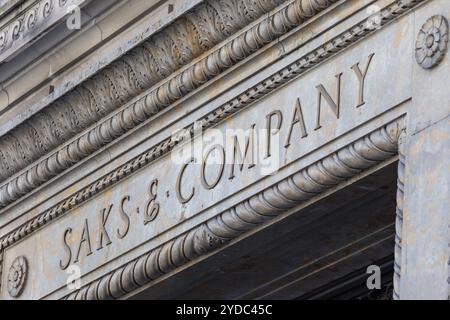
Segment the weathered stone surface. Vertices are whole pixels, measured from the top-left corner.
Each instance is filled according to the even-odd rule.
[[[404,217],[401,263],[400,299],[432,299],[447,300],[449,296],[449,268],[448,263],[450,256],[449,245],[449,209],[450,205],[449,172],[450,128],[449,124],[450,108],[450,97],[447,88],[450,81],[449,72],[450,62],[448,54],[441,57],[442,61],[431,69],[423,69],[420,64],[414,64],[413,75],[414,100],[409,110],[409,117],[407,135],[405,139],[405,158]],[[450,8],[446,1],[431,1],[416,12],[417,17],[414,26],[417,34],[423,27],[430,18],[439,15],[450,18]]]
[[[4,182],[0,189],[0,251],[0,298],[5,299],[112,299],[159,296],[150,292],[179,276],[189,293],[188,268],[213,269],[208,258],[245,247],[257,233],[266,242],[270,225],[289,231],[288,222],[294,215],[302,228],[327,229],[323,224],[334,219],[326,215],[339,209],[331,196],[364,179],[365,193],[383,190],[380,177],[369,179],[398,160],[398,183],[384,190],[397,190],[397,209],[392,218],[367,228],[367,239],[344,250],[345,241],[356,241],[350,226],[339,225],[342,255],[356,257],[340,264],[340,272],[349,272],[373,254],[376,259],[386,258],[386,244],[392,241],[394,299],[427,298],[448,299],[449,290],[448,183],[449,118],[447,32],[448,3],[441,0],[386,0],[355,2],[320,0],[272,1],[239,2],[206,1],[69,93],[0,139]],[[271,298],[308,296],[280,264],[274,264],[273,283],[257,285],[272,290]],[[317,267],[318,275],[302,282],[310,289],[330,278],[330,267]],[[317,251],[323,262],[334,241],[328,238]],[[79,287],[67,286],[72,271],[79,272]],[[374,202],[393,209],[393,199]],[[377,210],[370,208],[364,218],[375,219]],[[13,175],[39,157],[44,156],[17,176]],[[357,234],[364,233],[364,223],[360,221]],[[266,296],[255,288],[253,298]],[[229,297],[247,296],[238,290]],[[364,242],[372,249],[361,250]],[[330,198],[329,205],[318,204]],[[35,141],[25,148],[25,141]]]
[[[220,3],[201,6],[176,23],[172,24],[166,31],[154,36],[153,40],[136,49],[125,58],[112,64],[111,68],[104,71],[48,108],[34,117],[28,122],[4,136],[0,152],[5,176],[11,175],[63,142],[144,90],[170,74],[172,72],[215,44],[274,6],[275,2],[263,2],[256,8],[240,14],[238,5],[226,5],[220,8]],[[93,128],[85,141],[77,141],[57,151],[50,157],[3,184],[0,188],[0,202],[5,206],[79,160],[154,114],[198,87],[252,52],[296,25],[301,23],[322,9],[332,4],[332,0],[321,3],[299,1],[288,5],[275,15],[267,17],[254,27],[228,43],[219,50],[153,91],[146,97],[128,107],[117,121],[126,121],[117,128],[104,123],[103,128]],[[201,26],[192,26],[193,21],[214,20],[214,12],[222,17],[221,26],[214,32]],[[2,151],[7,152],[13,148],[20,152],[16,157],[8,158]],[[226,22],[230,18],[226,12],[234,10],[236,17],[232,23]],[[159,37],[173,41],[166,42],[162,40],[155,46],[149,44]],[[185,47],[185,37],[192,33],[192,43]],[[283,18],[283,14],[290,14],[294,20]],[[121,81],[113,83],[111,79],[117,76]],[[174,48],[178,50],[173,57],[171,53]],[[149,69],[142,74],[142,68]],[[99,130],[102,134],[97,134],[95,129]],[[99,100],[98,93],[104,98]],[[119,77],[120,73],[128,76]],[[24,147],[27,140],[28,148]],[[255,32],[261,35],[256,37]]]

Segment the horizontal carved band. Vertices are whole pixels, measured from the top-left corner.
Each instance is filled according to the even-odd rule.
[[[64,143],[143,92],[169,76],[177,70],[275,7],[284,0],[209,0],[201,4],[149,39],[117,60],[83,83],[5,135],[0,138],[0,181],[12,176]],[[270,36],[266,30],[257,29],[256,39],[247,37],[232,41],[211,56],[196,64],[175,78],[152,91],[147,98],[128,107],[118,116],[91,130],[89,134],[66,146],[0,187],[0,207],[3,207],[40,185],[135,126],[182,96],[196,88],[239,60],[245,58],[249,52],[259,48]],[[332,0],[323,0],[317,2],[332,2]],[[305,3],[317,1],[301,0]]]
[[[199,257],[215,250],[253,229],[306,201],[378,164],[391,158],[397,154],[398,139],[404,126],[404,118],[393,122],[293,175],[272,186],[202,224],[119,268],[67,296],[66,299],[87,299],[91,300],[102,299],[116,299],[158,278]]]
[[[187,61],[196,56],[204,49],[211,47],[216,42],[206,41],[196,29],[197,43],[189,50],[190,43],[181,51],[189,54],[180,55],[178,60],[169,64],[175,68],[161,72],[165,62],[153,59],[156,54],[167,54],[178,48],[174,44],[157,53],[158,46],[151,44],[161,38],[170,39],[170,34],[175,33],[182,21],[192,24],[194,18],[202,14],[210,14],[211,10],[198,10],[189,14],[124,57],[56,102],[45,110],[0,139],[0,179],[10,176],[19,170],[113,110],[130,98],[167,75]],[[209,56],[152,90],[138,101],[129,105],[120,112],[91,128],[88,133],[61,148],[0,186],[0,208],[4,207],[26,194],[137,125],[145,121],[151,116],[193,90],[272,40],[329,6],[338,0],[295,0],[225,44]],[[323,47],[324,52],[317,52],[305,59],[317,60],[323,55],[328,56],[331,51],[340,49],[360,37],[375,29],[374,24],[364,23],[338,38],[339,44],[329,42],[327,47]],[[380,13],[382,17],[381,24],[385,24],[397,16],[424,0],[398,0]],[[261,13],[275,6],[281,0],[261,0],[257,7]],[[238,1],[234,9],[252,5]],[[224,38],[233,31],[226,29],[222,34]],[[179,45],[184,45],[186,39],[178,37]],[[204,4],[205,8],[214,4],[211,0],[211,4]],[[301,68],[311,67],[311,62]],[[234,1],[226,6],[234,6]],[[221,38],[216,33],[214,39]],[[121,80],[112,82],[111,78]]]
[[[404,150],[404,141],[401,141],[403,137],[400,137],[399,142],[399,162],[398,169],[397,192],[397,196],[396,200],[397,204],[396,209],[396,222],[395,251],[394,267],[393,288],[393,300],[400,300],[400,290],[401,268],[402,242],[403,220],[404,198],[405,169],[406,163],[406,158]]]
[[[179,21],[124,57],[122,61],[116,62],[101,73],[64,97],[0,140],[0,163],[7,167],[0,169],[0,177],[9,175],[52,149],[113,110],[191,60],[205,50],[235,32],[235,28],[207,24],[203,25],[205,21],[212,23],[215,19],[203,17],[212,13],[211,9],[198,10],[194,13],[188,14],[183,22]],[[87,133],[54,153],[31,168],[0,187],[0,208],[9,204],[113,140],[146,120],[152,115],[171,104],[252,53],[338,0],[296,0],[224,44],[210,55],[158,87],[153,89],[146,95],[117,114],[95,126]],[[225,3],[211,1],[204,6],[216,6],[227,12],[230,23],[237,24],[230,16],[237,15],[240,22],[237,27],[241,27],[256,17],[274,6],[282,0],[234,1]],[[164,67],[169,61],[169,53],[180,46],[184,46],[186,31],[182,32],[177,29],[186,23],[191,24],[203,22],[195,29],[198,42],[190,47],[180,48],[181,52],[178,60],[170,62],[170,66]],[[242,6],[249,8],[244,12],[253,12],[250,17],[240,17]],[[12,152],[16,150],[14,158],[8,160],[1,151]],[[219,33],[206,30],[218,28],[223,31]],[[171,42],[167,43],[173,34],[179,35]],[[165,42],[164,50],[156,51]]]
[[[368,25],[366,19],[346,32],[330,40],[285,68],[256,85],[212,112],[195,123],[200,123],[205,130],[213,126],[220,121],[273,91],[292,79],[305,72],[324,60],[346,48],[359,39],[373,31],[364,27]],[[37,230],[46,224],[63,215],[73,208],[92,198],[102,191],[146,165],[168,153],[184,138],[180,134],[180,138],[175,136],[168,138],[132,160],[56,205],[2,238],[0,242],[0,251],[4,249]],[[387,23],[416,4],[421,1],[404,1],[397,2],[380,12],[385,16],[381,23]],[[190,128],[194,133],[194,123]]]

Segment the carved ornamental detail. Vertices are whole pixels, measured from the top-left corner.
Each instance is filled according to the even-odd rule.
[[[204,223],[152,250],[97,280],[92,282],[68,295],[64,299],[91,300],[117,299],[136,289],[205,254],[212,252],[249,231],[269,221],[300,204],[320,194],[378,164],[395,156],[398,151],[398,139],[405,125],[403,117],[379,129],[272,186],[214,217]]]
[[[72,4],[79,4],[81,1],[71,0],[39,0],[26,8],[20,14],[5,25],[0,27],[0,56],[3,58],[5,54],[10,55],[9,50],[19,45],[18,42],[31,35],[36,33],[39,29],[46,28],[49,20],[63,17],[67,12],[67,8]]]
[[[20,256],[15,259],[12,264],[9,270],[8,275],[7,289],[11,297],[15,298],[20,296],[23,291],[25,287],[27,277],[28,269],[28,265],[27,260],[24,256]]]
[[[300,58],[292,64],[270,76],[254,87],[249,89],[226,103],[216,110],[197,121],[205,129],[210,128],[225,117],[237,112],[251,103],[265,96],[288,81],[302,74],[316,65],[351,45],[356,41],[371,33],[371,31],[366,29],[367,20],[363,20],[360,24],[355,26],[347,32],[332,39],[322,45],[315,50]],[[124,164],[120,167],[59,203],[0,239],[0,252],[53,220],[66,214],[72,209],[90,199],[102,191],[146,165],[168,153],[182,141],[182,137],[174,135],[162,141],[142,154]],[[383,10],[382,14],[390,18],[382,20],[383,24],[388,23],[420,2],[409,0],[401,6],[397,3]],[[136,110],[135,108],[147,108],[144,102],[135,104],[131,111]],[[0,188],[0,208],[2,204],[3,190],[8,195],[8,190]],[[19,183],[10,186],[10,190],[18,187]],[[91,141],[90,134],[86,134],[86,141]],[[123,118],[122,113],[118,113],[119,118]],[[189,130],[194,130],[192,123]],[[97,131],[103,128],[101,124]]]
[[[259,225],[290,208],[391,157],[397,153],[399,131],[404,127],[403,119],[400,119],[301,171],[277,185],[272,187],[190,231],[114,271],[110,274],[74,292],[66,298],[97,299],[121,297],[138,286],[149,282],[187,262],[205,253],[210,252],[246,232],[248,228],[240,217],[249,218],[255,225]],[[365,20],[345,33],[327,42],[291,65],[286,70],[282,70],[258,86],[242,94],[244,99],[236,98],[222,106],[215,116],[202,119],[202,123],[205,128],[211,126],[224,114],[232,113],[248,104],[249,97],[259,99],[289,80],[301,74],[323,60],[335,54],[373,31],[364,28]],[[100,191],[171,150],[178,141],[168,139],[91,185],[17,229],[0,240],[0,251],[26,235],[31,233],[57,217],[67,213],[70,209],[91,198]],[[166,81],[167,86],[150,93],[118,114],[117,119],[112,117],[98,126],[98,133],[103,129],[109,134],[105,140],[111,140],[137,123],[141,122],[152,112],[156,112],[198,85],[193,76],[191,86],[182,92],[171,85],[172,81]],[[25,175],[0,193],[0,207],[19,197],[21,192],[26,192],[34,183],[32,176],[44,177],[43,171],[36,170]],[[52,160],[47,168],[67,167],[81,157],[78,153],[82,151],[88,154],[94,147],[86,142],[71,146]],[[184,77],[209,66],[210,73],[201,75],[206,81],[226,67],[217,61],[218,57],[214,55],[205,59],[180,76]],[[263,25],[275,36],[283,32],[275,29],[276,24],[266,22],[275,22],[281,15],[292,27],[295,23],[287,19],[289,12],[294,12],[302,1],[298,0],[279,15],[258,25],[247,32],[246,36],[261,30]],[[382,11],[386,18],[382,22],[387,23],[414,6],[422,0],[406,0],[394,4]],[[240,60],[230,48],[240,43],[243,37],[239,37],[218,53],[224,53],[233,62]],[[97,130],[86,135],[94,139],[81,140],[100,144],[101,134],[96,135]],[[312,0],[308,3],[331,3],[333,0]],[[11,145],[17,144],[17,139],[11,139]],[[263,44],[271,39],[259,39]],[[297,13],[300,20],[307,17]],[[56,169],[47,175],[51,176],[56,173]],[[232,225],[226,225],[223,221],[230,221]],[[180,78],[173,77],[173,84]],[[167,93],[164,97],[159,96],[162,92]],[[66,155],[65,161],[58,162]],[[260,199],[269,199],[267,203]],[[212,61],[218,64],[207,63]]]
[[[274,8],[284,0],[209,0],[199,5],[164,29],[157,33],[63,96],[0,138],[0,182],[8,179],[38,159],[65,143],[79,133],[164,79],[170,79],[171,74]],[[102,128],[90,133],[86,141],[78,141],[52,154],[37,165],[0,186],[0,207],[5,206],[61,172],[113,140],[222,72],[272,40],[274,36],[272,28],[267,22],[263,25],[255,27],[254,37],[233,39],[227,42],[225,46],[169,81],[164,83],[150,94],[120,113],[119,118],[107,119],[103,124]],[[306,14],[313,15],[317,10],[316,1],[298,0],[295,5],[305,2]],[[322,7],[338,0],[320,1]],[[285,28],[278,30],[278,34],[285,32]],[[305,15],[300,16],[304,22]]]
[[[406,162],[405,147],[405,143],[404,139],[405,131],[400,134],[399,141],[398,151],[399,157],[398,168],[397,191],[396,199],[397,203],[396,208],[396,225],[394,265],[394,272],[392,292],[392,296],[393,300],[399,300],[400,298],[401,263],[402,255],[403,221],[404,201],[405,179]]]
[[[338,0],[298,0],[285,3],[275,12],[267,16],[262,15],[279,5],[283,0],[252,0],[238,1],[210,0],[200,5],[101,71],[4,136],[0,138],[0,180],[5,180],[0,186],[0,208],[6,206],[81,160],[195,89],[275,39],[331,5]],[[381,12],[383,18],[381,26],[425,0],[404,0],[395,2]],[[237,36],[225,42],[222,46],[200,61],[193,63],[179,74],[169,75],[176,70],[260,16],[260,22],[244,30]],[[344,42],[376,30],[367,27],[367,23],[346,33],[343,37],[350,37]],[[138,100],[127,105],[115,115],[106,116],[165,77],[164,82],[148,91]],[[91,127],[87,133],[69,143],[65,142],[87,127]],[[325,52],[342,47],[342,44],[328,43]],[[19,174],[18,172],[47,153],[51,153]]]
[[[448,23],[445,17],[437,15],[428,19],[419,32],[416,42],[416,61],[423,69],[430,69],[438,65],[444,57],[447,49],[449,39],[448,32]]]

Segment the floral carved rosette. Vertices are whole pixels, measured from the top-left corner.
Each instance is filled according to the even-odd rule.
[[[9,270],[7,288],[9,293],[11,297],[19,297],[22,292],[25,286],[27,275],[27,271],[28,267],[26,258],[24,256],[20,256],[15,259],[12,264]]]
[[[446,19],[443,16],[437,15],[428,19],[419,32],[416,43],[416,59],[419,65],[425,69],[431,69],[440,63],[444,57],[447,49],[448,41],[448,24]]]

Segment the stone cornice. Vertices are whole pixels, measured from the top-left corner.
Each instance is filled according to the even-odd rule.
[[[36,1],[27,1],[27,3],[22,4],[19,13],[15,12],[12,18],[4,24],[0,26],[0,63],[26,45],[38,35],[62,18],[67,14],[67,9],[73,5],[80,5],[86,0],[38,0]]]
[[[374,29],[363,28],[370,17],[352,28],[330,40],[314,50],[301,57],[296,61],[241,94],[194,123],[188,128],[193,132],[196,125],[201,125],[205,130],[214,126],[219,122],[280,87],[284,84],[312,68],[319,63],[343,50],[358,40],[374,31]],[[92,198],[97,194],[157,159],[167,154],[184,139],[182,135],[167,138],[142,154],[124,164],[115,170],[76,193],[38,216],[0,239],[0,251],[8,247],[28,235],[34,232],[48,223],[70,211],[71,209]],[[405,1],[397,1],[382,11],[385,17],[382,23],[387,23],[423,0],[418,1],[408,1],[409,5],[405,5]],[[125,109],[115,115],[122,120]],[[142,100],[141,104],[133,104],[133,113],[136,107],[145,106]],[[104,123],[111,123],[110,119]],[[101,123],[97,127],[101,129]]]
[[[405,172],[406,165],[405,146],[405,132],[403,132],[399,138],[399,145],[398,150],[399,158],[396,203],[397,203],[396,210],[396,222],[395,249],[394,270],[393,287],[393,300],[400,300],[400,290],[401,268],[402,241],[403,221],[404,202]]]
[[[395,121],[330,155],[229,209],[204,223],[188,231],[91,283],[65,297],[65,299],[90,300],[116,299],[194,260],[199,257],[212,252],[248,232],[305,202],[374,166],[392,158],[397,155],[398,140],[404,126],[404,117]]]
[[[370,17],[345,32],[328,41],[316,49],[301,57],[292,64],[269,77],[219,108],[200,120],[205,129],[213,126],[218,122],[278,88],[288,81],[309,70],[319,63],[341,51],[375,30],[367,27]],[[73,208],[93,197],[106,188],[116,183],[150,162],[170,152],[180,140],[176,136],[163,141],[146,152],[135,158],[77,193],[18,228],[0,240],[0,256],[6,248],[34,232],[55,219],[67,213]],[[382,24],[388,23],[424,0],[396,1],[381,11],[382,17]],[[130,105],[136,110],[138,106],[137,102]],[[146,102],[147,94],[139,101]],[[120,115],[123,110],[115,115]],[[373,141],[369,139],[365,141]]]
[[[216,44],[276,5],[280,0],[251,1],[226,3],[216,0],[200,5],[193,11],[150,39],[74,90],[0,139],[0,178],[6,178],[62,143],[143,91]],[[246,29],[237,36],[229,39],[206,57],[186,67],[180,72],[158,85],[143,96],[93,127],[89,131],[24,171],[11,178],[0,187],[0,208],[7,205],[126,132],[236,63],[247,57],[252,53],[338,0],[296,0],[288,3],[271,15],[261,18],[259,22]],[[241,10],[243,6],[253,10]],[[186,42],[187,37],[192,43]],[[111,78],[119,81],[112,82]]]

